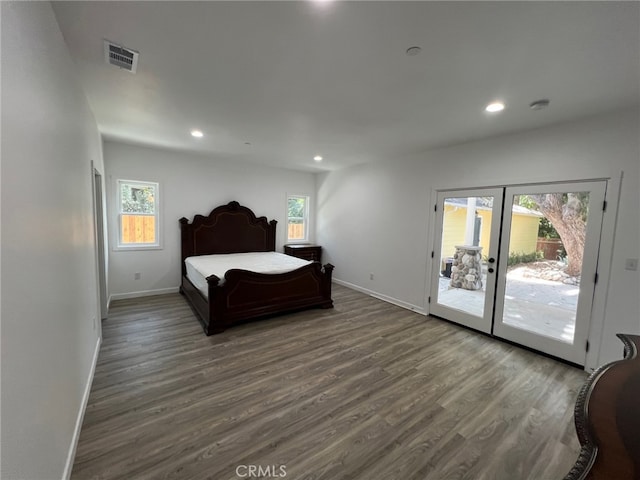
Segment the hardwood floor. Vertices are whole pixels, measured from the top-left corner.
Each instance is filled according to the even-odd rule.
[[[586,374],[577,369],[436,319],[425,317],[334,284],[334,310],[311,310],[240,325],[222,334],[206,337],[182,296],[175,294],[114,302],[103,326],[103,343],[77,449],[72,479],[226,479],[256,478],[319,479],[442,479],[559,480],[571,469],[579,450],[572,419],[574,401]],[[248,476],[252,464],[257,475]]]

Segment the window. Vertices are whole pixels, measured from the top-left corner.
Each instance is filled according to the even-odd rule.
[[[287,242],[304,242],[308,241],[309,205],[309,196],[292,195],[288,195],[287,238]]]
[[[139,181],[118,180],[117,184],[118,192],[118,219],[119,223],[117,248],[137,248],[159,247],[159,184],[155,183]]]

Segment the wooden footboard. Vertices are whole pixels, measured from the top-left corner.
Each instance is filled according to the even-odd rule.
[[[284,312],[292,311],[314,307],[331,308],[333,304],[331,297],[331,281],[333,265],[327,264],[323,266],[316,262],[290,272],[279,274],[263,274],[237,269],[229,270],[225,275],[225,282],[219,286],[220,279],[214,275],[207,278],[209,289],[208,302],[187,278],[183,277],[182,292],[188,297],[199,316],[207,335],[220,333],[236,322]]]

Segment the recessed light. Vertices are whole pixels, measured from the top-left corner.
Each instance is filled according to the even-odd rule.
[[[309,0],[319,9],[323,9],[328,8],[329,5],[333,3],[334,0]]]
[[[418,55],[421,51],[421,47],[417,46],[414,46],[410,47],[406,50],[406,54],[409,56],[414,56]]]
[[[505,106],[502,102],[494,102],[489,104],[485,107],[485,111],[486,111],[490,113],[495,113],[504,110]]]
[[[550,100],[548,99],[541,99],[533,102],[529,105],[532,110],[540,110],[550,105]]]
[[[313,157],[313,160],[319,162],[323,160],[323,157],[319,155],[317,155]]]
[[[203,132],[199,130],[192,130],[191,133],[192,136],[198,138],[202,138],[203,136]]]

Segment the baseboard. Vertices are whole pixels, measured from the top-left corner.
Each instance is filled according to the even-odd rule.
[[[344,286],[361,292],[369,295],[373,297],[381,300],[409,310],[413,311],[422,315],[428,315],[427,311],[423,308],[403,301],[368,289],[351,283],[334,278],[333,280],[336,284]]]
[[[92,363],[82,399],[80,411],[79,410],[73,435],[67,458],[63,475],[63,480],[68,480],[70,477],[75,457],[76,451],[84,416],[88,402],[97,363],[101,342],[101,338],[99,337],[96,342]]]
[[[174,287],[160,289],[125,293],[113,294],[110,296],[109,303],[113,300],[119,300],[150,296],[161,295],[165,294],[176,293],[179,291],[179,287]]]

